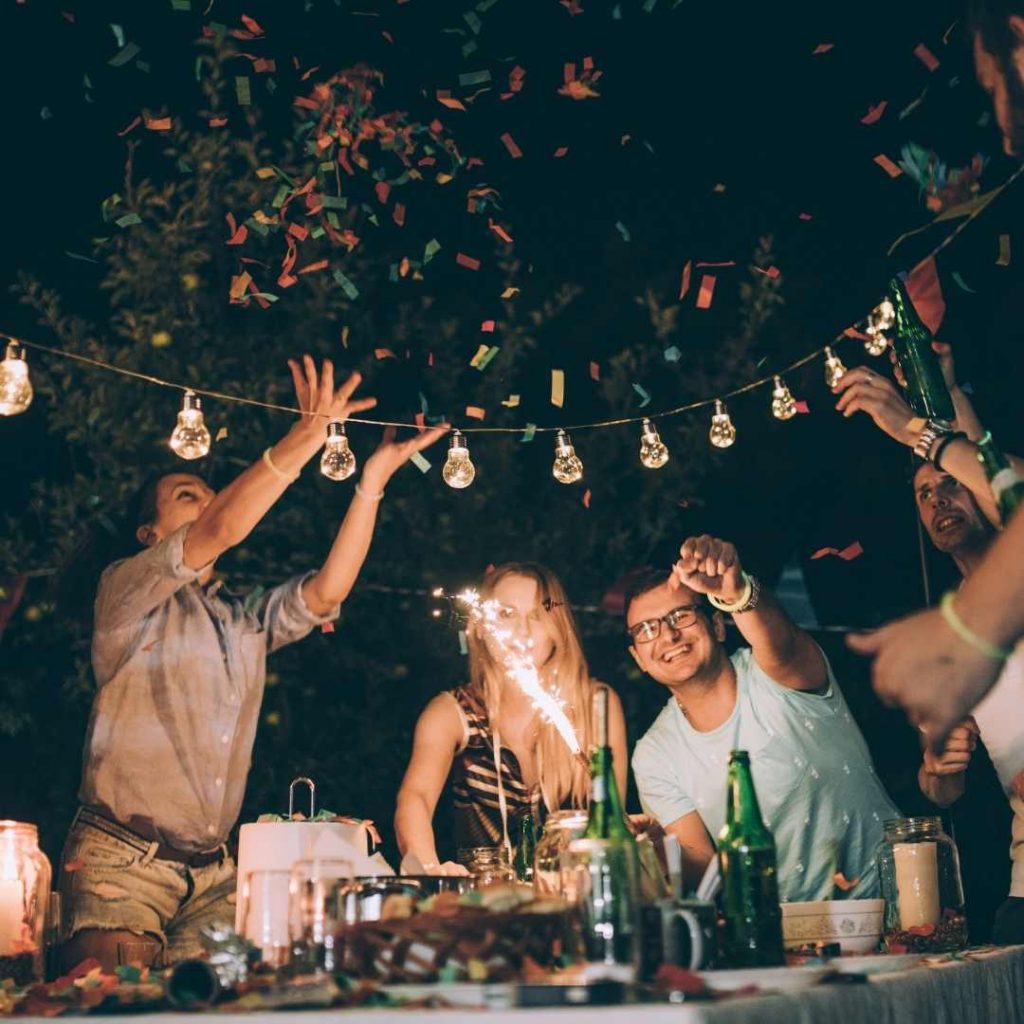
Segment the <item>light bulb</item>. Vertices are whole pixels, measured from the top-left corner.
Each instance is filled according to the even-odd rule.
[[[333,420],[328,423],[326,440],[320,463],[321,474],[332,480],[340,481],[352,476],[356,469],[356,458],[350,448],[342,421]]]
[[[442,478],[447,485],[455,489],[462,489],[469,486],[475,478],[475,468],[471,460],[469,450],[464,436],[459,430],[454,429],[450,437],[450,444],[446,462],[442,470]]]
[[[576,454],[570,439],[564,430],[560,429],[556,433],[555,450],[555,457],[552,469],[553,475],[558,482],[569,484],[579,481],[583,475],[583,463]]]
[[[670,457],[668,449],[661,439],[657,430],[649,418],[642,421],[642,430],[640,452],[640,461],[646,468],[657,469],[662,467],[668,462]]]
[[[8,343],[4,359],[0,366],[0,415],[10,416],[24,412],[32,401],[33,391],[22,345],[12,339]]]
[[[875,309],[869,317],[869,326],[875,330],[881,332],[889,331],[895,324],[895,309],[892,302],[889,298],[885,298]]]
[[[889,345],[889,339],[880,328],[875,328],[870,322],[866,331],[867,337],[864,342],[864,347],[867,353],[872,356],[879,356],[883,354]]]
[[[714,446],[721,448],[729,448],[736,440],[736,430],[722,401],[715,399],[715,412],[712,417],[712,421],[709,433],[709,439]]]
[[[826,385],[830,390],[836,386],[838,382],[846,372],[846,368],[839,357],[835,355],[830,346],[826,346],[824,350],[825,356],[825,377]]]
[[[172,433],[169,443],[172,450],[180,457],[187,460],[193,460],[206,456],[209,452],[211,445],[211,436],[205,424],[199,397],[192,390],[185,390],[182,408],[177,417],[177,424]]]
[[[775,375],[772,396],[771,410],[774,417],[783,421],[791,419],[797,412],[796,403],[788,387],[782,380],[780,376]]]

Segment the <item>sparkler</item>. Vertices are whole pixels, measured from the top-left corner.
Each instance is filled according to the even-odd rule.
[[[502,606],[494,599],[483,600],[475,589],[467,589],[454,596],[456,600],[465,606],[471,619],[483,630],[497,651],[507,676],[527,695],[536,709],[558,732],[571,752],[584,767],[589,767],[562,700],[544,688],[530,652],[531,643],[515,636],[512,631],[501,623],[499,615]]]

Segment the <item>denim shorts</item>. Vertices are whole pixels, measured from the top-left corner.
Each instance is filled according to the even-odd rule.
[[[86,929],[125,930],[160,941],[164,965],[201,954],[200,928],[215,923],[233,924],[237,868],[225,848],[221,860],[201,867],[190,867],[182,863],[155,857],[157,846],[127,829],[83,808],[76,816],[64,846],[59,882],[64,914],[62,936],[65,941]]]

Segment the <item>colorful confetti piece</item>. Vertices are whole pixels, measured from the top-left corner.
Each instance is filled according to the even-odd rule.
[[[853,560],[862,554],[864,549],[859,541],[856,541],[841,550],[833,547],[826,547],[820,549],[810,556],[811,560],[815,560],[830,555],[835,556],[845,561]]]
[[[551,393],[550,400],[553,405],[560,408],[564,406],[564,395],[565,375],[563,370],[559,369],[552,369],[551,374]]]
[[[878,154],[873,158],[874,162],[880,166],[892,178],[899,178],[903,173],[902,169],[884,154]]]
[[[481,264],[479,260],[459,252],[456,255],[456,263],[470,270],[476,271],[480,269]]]
[[[889,102],[884,100],[879,103],[870,107],[867,114],[860,119],[860,123],[866,125],[871,125],[876,123],[883,115]]]
[[[512,158],[517,159],[522,157],[523,153],[513,138],[510,133],[506,132],[500,136],[500,141],[502,142]]]
[[[999,237],[999,254],[995,265],[1002,266],[1009,266],[1011,261],[1011,251],[1010,238],[1009,234],[1001,234]]]
[[[414,452],[410,458],[410,461],[423,473],[428,472],[431,467],[431,463],[419,452]]]
[[[696,302],[696,308],[701,309],[707,309],[711,307],[716,280],[715,275],[705,274],[702,278]]]
[[[940,65],[939,61],[928,47],[924,43],[919,43],[914,49],[913,53],[925,66],[930,72],[934,72]]]
[[[679,299],[682,300],[689,290],[691,282],[692,268],[692,260],[688,260],[684,266],[682,271],[679,295]]]

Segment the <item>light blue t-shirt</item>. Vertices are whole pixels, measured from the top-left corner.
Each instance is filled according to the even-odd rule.
[[[793,690],[771,680],[756,663],[750,648],[741,648],[730,657],[737,676],[737,703],[728,720],[712,732],[699,732],[690,725],[673,696],[634,750],[632,764],[644,810],[665,826],[696,810],[715,842],[725,822],[728,757],[732,749],[748,750],[762,816],[776,839],[780,895],[783,902],[841,898],[844,894],[834,887],[833,876],[836,871],[859,883],[844,896],[851,898],[878,897],[879,887],[875,859],[885,820],[901,816],[878,780],[862,735],[828,666],[828,689],[822,694]]]

